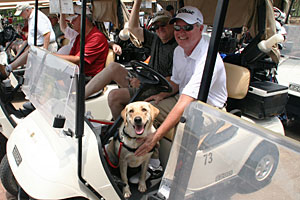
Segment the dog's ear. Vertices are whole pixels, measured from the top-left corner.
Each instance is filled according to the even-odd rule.
[[[121,112],[121,117],[123,118],[125,126],[127,126],[126,113],[126,106]]]
[[[158,116],[159,112],[160,112],[158,108],[157,108],[151,104],[149,104],[151,112],[151,115],[152,121]]]

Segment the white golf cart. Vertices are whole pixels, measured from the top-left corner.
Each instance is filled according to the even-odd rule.
[[[19,121],[25,117],[35,109],[31,104],[26,104],[29,100],[25,98],[24,94],[20,89],[24,81],[24,70],[25,66],[22,67],[15,70],[10,74],[9,78],[5,80],[1,80],[0,89],[0,133],[0,160],[6,152],[5,148],[7,139],[8,139],[12,131]],[[109,21],[114,24],[114,28],[116,31],[120,31],[128,19],[129,14],[123,3],[115,1],[108,1],[104,2],[99,0],[94,0],[92,4],[93,12],[93,18],[98,28],[102,30],[107,35],[109,34],[101,23]],[[106,119],[110,120],[112,117],[107,102],[107,94],[113,89],[117,88],[117,84],[111,84],[102,91],[89,98],[86,102],[86,106],[87,110],[93,110],[93,117],[100,119]],[[139,55],[137,59],[141,59],[144,52],[143,48],[132,47],[132,43],[136,44],[140,43],[131,36],[131,39],[127,41],[123,41],[121,45],[123,52],[122,57],[117,59],[111,48],[109,51],[106,62],[106,66],[111,62],[116,60],[124,63],[128,62],[127,57],[132,57],[132,54]],[[20,53],[12,60],[9,59],[9,53],[6,49],[0,53],[0,63],[6,65],[10,63],[18,57],[24,50],[28,46],[24,46],[24,49],[20,50]],[[96,9],[103,6],[107,6],[105,13],[102,9]],[[15,33],[12,39],[13,41],[17,36]],[[102,109],[96,110],[97,107],[101,107]],[[5,29],[11,30],[11,27]],[[10,43],[7,48],[12,44]]]
[[[2,160],[1,169],[6,176],[1,177],[2,182],[6,189],[18,192],[18,197],[28,199],[124,199],[121,190],[123,186],[115,170],[111,170],[103,153],[103,147],[118,128],[119,120],[107,130],[105,125],[90,122],[85,116],[84,99],[84,82],[83,67],[78,70],[77,66],[36,47],[32,47],[29,55],[23,91],[36,108],[33,112],[19,122],[9,138],[7,145],[7,156]],[[131,185],[132,193],[131,199],[262,199],[276,198],[281,199],[299,199],[299,186],[298,182],[300,175],[297,169],[300,163],[300,147],[299,143],[233,115],[198,101],[191,103],[184,113],[175,135],[169,135],[161,140],[160,151],[160,158],[165,170],[162,179],[147,180],[147,193],[138,193],[136,185]],[[204,76],[201,85],[199,99],[205,101],[213,68],[218,45],[223,28],[223,24],[228,5],[246,5],[243,1],[216,1],[216,15],[205,70]],[[160,75],[142,64],[133,63],[134,68],[146,86],[158,84],[163,90],[168,90],[169,86]],[[237,78],[238,82],[247,79],[249,84],[251,74],[243,69],[242,74],[248,74],[245,79]],[[266,124],[272,124],[272,119],[277,118],[272,115],[262,120]],[[239,71],[236,65],[225,64],[227,72],[231,66]],[[247,95],[248,87],[245,92],[238,92],[239,96]],[[279,90],[276,94],[281,97],[283,93]],[[269,1],[260,0],[260,4]],[[84,32],[82,38],[84,44]],[[233,98],[235,93],[231,93]]]

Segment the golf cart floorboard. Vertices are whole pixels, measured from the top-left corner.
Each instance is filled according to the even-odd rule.
[[[138,189],[138,184],[135,184],[129,183],[130,188],[132,195],[129,199],[134,200],[148,199],[148,196],[152,194],[155,194],[157,190],[158,191],[161,180],[161,178],[156,178],[158,179],[149,179],[146,181],[147,191],[143,193],[139,192]],[[119,168],[116,169],[110,168],[111,173],[113,176],[116,182],[121,182],[123,183],[120,177],[120,175]],[[127,172],[128,178],[129,178],[139,172],[141,168],[140,167],[134,168],[132,168],[128,167],[128,174]],[[118,186],[122,193],[123,189],[122,186]]]

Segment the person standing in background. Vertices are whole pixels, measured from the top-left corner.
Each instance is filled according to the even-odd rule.
[[[57,51],[57,47],[55,35],[50,21],[46,15],[40,11],[38,11],[38,15],[37,34],[37,46],[40,46],[52,52],[53,52]],[[28,44],[30,45],[34,45],[34,31],[35,15],[34,8],[33,8],[27,3],[21,3],[17,5],[17,10],[16,8],[15,16],[20,16],[24,18],[26,20],[28,20]]]
[[[57,50],[57,44],[55,38],[55,34],[52,28],[51,22],[50,21],[46,15],[40,11],[38,11],[38,15],[37,34],[37,46],[39,46],[51,52],[56,52]],[[28,36],[27,40],[28,42],[28,46],[34,45],[34,41],[35,15],[34,8],[33,8],[27,3],[19,3],[16,8],[15,16],[20,16],[24,18],[26,20],[28,20]],[[27,48],[15,61],[10,64],[6,66],[4,65],[0,65],[0,78],[2,79],[6,79],[9,75],[11,71],[17,68],[26,64],[29,49],[27,46]]]

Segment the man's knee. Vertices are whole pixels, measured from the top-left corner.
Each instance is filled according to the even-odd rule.
[[[129,100],[128,98],[130,98],[129,93],[130,92],[125,90],[119,89],[115,89],[111,91],[108,95],[108,103],[110,107],[118,104],[120,105],[127,104]]]
[[[114,105],[119,100],[120,96],[118,90],[112,90],[108,95],[108,103],[110,107]]]
[[[113,72],[111,73],[113,74],[117,73],[119,70],[123,68],[119,63],[115,62],[111,62],[106,68],[106,70]]]

